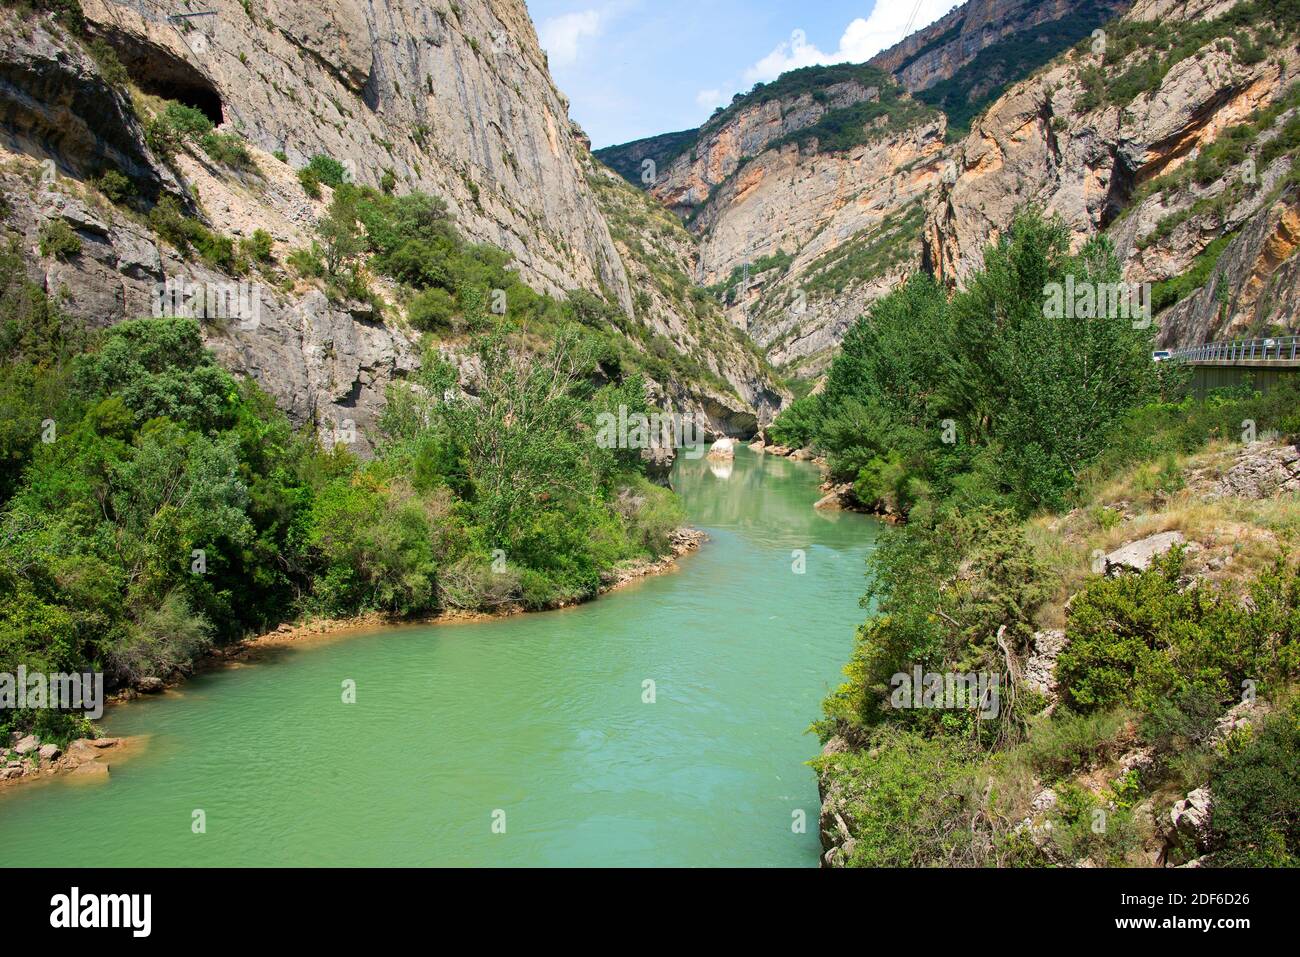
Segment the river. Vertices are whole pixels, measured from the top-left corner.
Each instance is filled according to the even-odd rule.
[[[59,778],[0,794],[0,864],[37,866],[370,865],[555,865],[816,866],[818,794],[807,760],[817,753],[817,738],[805,732],[848,657],[878,524],[862,515],[812,510],[818,492],[814,466],[739,449],[734,467],[679,457],[674,479],[692,522],[712,539],[673,572],[644,580],[578,608],[485,622],[387,629],[307,644],[278,653],[274,662],[208,672],[167,695],[109,709],[102,726],[108,736],[148,736],[139,754],[114,762],[110,781],[86,785]],[[355,681],[356,703],[342,701],[347,680]],[[195,811],[201,811],[206,831],[194,833]]]

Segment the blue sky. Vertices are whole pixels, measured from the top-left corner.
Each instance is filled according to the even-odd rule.
[[[760,80],[771,80],[787,69],[819,63],[860,62],[901,39],[909,22],[914,32],[958,5],[960,0],[526,0],[558,87],[571,99],[571,114],[589,134],[595,148],[699,125],[715,108]]]

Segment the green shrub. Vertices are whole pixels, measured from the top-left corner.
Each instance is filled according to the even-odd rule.
[[[303,169],[320,183],[336,188],[348,181],[347,169],[342,163],[325,154],[315,154]]]
[[[820,757],[809,763],[821,774],[833,774],[838,789],[845,795],[854,848],[846,864],[857,867],[905,867],[986,866],[998,863],[1005,832],[996,822],[1007,820],[988,805],[1004,796],[990,793],[980,753],[967,743],[950,738],[925,738],[918,734],[882,728],[870,736],[862,750]]]
[[[1214,770],[1209,784],[1213,802],[1211,816],[1213,864],[1228,867],[1300,867],[1300,706],[1294,705],[1264,721],[1245,742],[1235,746]]]
[[[111,85],[117,87],[124,87],[129,81],[130,77],[113,48],[101,38],[96,37],[89,42],[88,51],[99,67],[101,75]]]
[[[113,647],[109,656],[113,672],[130,682],[146,676],[168,676],[178,669],[187,669],[210,644],[211,627],[206,619],[192,610],[184,596],[178,590],[167,593],[160,606],[141,610],[137,621],[131,623],[124,639]]]
[[[1069,643],[1057,661],[1057,677],[1069,705],[1086,713],[1128,702],[1149,713],[1163,703],[1194,692],[1213,697],[1222,706],[1236,700],[1246,679],[1263,687],[1296,674],[1300,667],[1300,580],[1281,563],[1253,583],[1251,609],[1205,583],[1186,587],[1181,580],[1183,565],[1182,549],[1175,549],[1143,573],[1092,580],[1072,601],[1067,630]]]
[[[323,609],[334,615],[377,610],[406,614],[431,611],[435,596],[435,564],[429,520],[421,504],[404,490],[394,494],[351,477],[331,482],[316,498],[311,509],[309,543],[325,562],[316,592]]]
[[[1050,719],[1038,718],[1033,723],[1023,751],[1034,770],[1049,782],[1088,768],[1115,756],[1121,748],[1121,736],[1134,717],[1131,713],[1121,708],[1111,711],[1085,715],[1059,713]]]
[[[255,262],[264,263],[269,263],[273,261],[274,241],[270,234],[261,228],[254,230],[251,236],[241,241],[240,246],[242,252]]]
[[[210,132],[201,136],[200,143],[204,151],[215,161],[231,168],[244,170],[256,168],[253,159],[244,142],[237,134]]]
[[[305,167],[297,171],[298,179],[306,195],[310,198],[318,200],[322,198],[321,183],[318,175],[309,167]]]
[[[874,726],[886,721],[907,724],[933,732],[992,738],[1019,736],[1015,726],[1023,719],[1018,707],[1003,706],[996,720],[977,719],[972,711],[928,709],[904,710],[889,707],[889,690],[894,674],[911,674],[918,665],[925,672],[985,672],[1001,675],[1000,686],[1006,687],[1003,644],[1013,651],[1026,648],[1035,629],[1034,614],[1053,591],[1053,575],[1018,523],[1008,512],[983,511],[946,513],[934,528],[913,524],[887,531],[869,560],[870,586],[862,602],[877,613],[859,628],[854,652],[844,671],[849,680],[825,700],[827,720],[817,727],[824,739],[842,727]]]
[[[415,328],[426,331],[447,331],[451,329],[457,311],[454,299],[445,289],[435,287],[427,289],[417,294],[411,301],[408,307],[408,319]]]
[[[149,212],[149,225],[159,237],[172,244],[185,256],[194,251],[206,262],[213,267],[232,274],[244,271],[246,264],[237,257],[234,240],[210,230],[201,223],[185,214],[177,200],[171,196],[163,196]]]
[[[173,101],[168,101],[161,115],[163,120],[180,134],[189,142],[212,132],[214,127],[213,123],[201,110]]]
[[[45,257],[52,257],[64,260],[79,255],[82,250],[82,240],[75,230],[63,219],[57,218],[48,221],[40,228],[38,242],[41,255]]]
[[[104,171],[94,182],[99,191],[111,202],[118,204],[125,202],[134,195],[134,184],[124,175],[116,170],[110,169]]]

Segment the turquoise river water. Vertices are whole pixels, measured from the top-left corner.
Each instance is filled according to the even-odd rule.
[[[137,753],[114,761],[109,781],[87,785],[60,778],[0,794],[0,864],[45,866],[210,865],[655,865],[814,866],[818,855],[816,784],[807,762],[819,744],[806,730],[849,654],[865,585],[864,566],[879,526],[859,514],[814,511],[817,472],[811,465],[741,450],[733,467],[680,457],[674,479],[692,522],[711,538],[675,572],[646,579],[575,609],[475,623],[396,628],[317,641],[276,653],[274,661],[206,673],[172,693],[109,710],[102,725],[109,736],[147,736]],[[342,703],[344,681],[356,682],[356,703]],[[203,810],[207,832],[193,833],[194,810]],[[794,550],[803,551],[805,572],[796,575]]]

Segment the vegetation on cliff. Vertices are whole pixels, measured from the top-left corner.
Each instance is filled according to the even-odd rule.
[[[197,321],[166,317],[126,321],[94,335],[68,320],[25,275],[18,249],[3,253],[5,283],[0,298],[0,404],[6,411],[0,477],[0,671],[13,673],[20,664],[44,672],[104,669],[115,683],[187,670],[208,645],[233,640],[300,614],[431,614],[448,607],[488,610],[549,607],[590,597],[619,562],[664,554],[681,515],[669,492],[646,481],[638,454],[597,446],[593,425],[601,410],[645,409],[644,386],[635,376],[604,386],[588,339],[568,328],[527,359],[508,348],[501,332],[487,329],[477,342],[479,400],[454,394],[455,373],[430,352],[419,375],[399,387],[388,405],[377,457],[364,462],[344,449],[348,436],[298,433],[251,380],[234,379],[203,348]],[[74,720],[54,712],[5,711],[0,731],[35,724],[43,739],[74,735]]]

